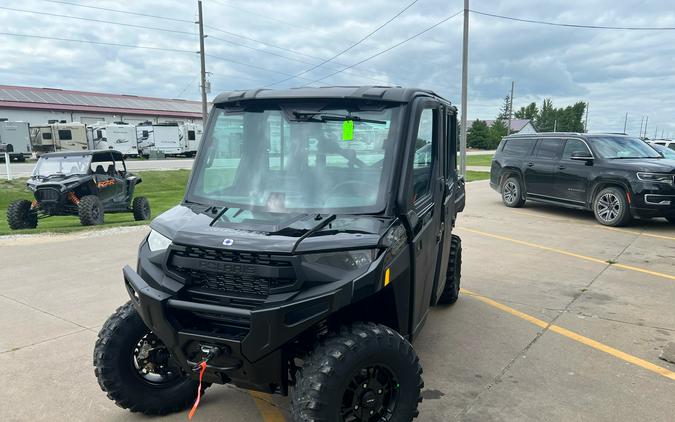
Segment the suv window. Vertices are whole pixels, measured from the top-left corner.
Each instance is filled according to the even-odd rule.
[[[533,144],[533,140],[522,138],[516,138],[512,139],[507,139],[502,151],[506,154],[511,155],[522,155],[520,156],[528,155],[531,150]]]
[[[413,194],[412,201],[413,203],[430,193],[430,184],[432,176],[433,152],[432,140],[433,140],[435,112],[431,109],[424,109],[421,114],[420,119],[415,147],[413,166]]]
[[[560,153],[562,149],[562,144],[563,140],[556,138],[545,138],[539,141],[535,154],[536,158],[551,159],[556,159],[560,157]]]
[[[588,148],[584,142],[578,139],[567,139],[563,152],[562,159],[570,159],[573,153],[577,152],[581,152],[587,155],[592,155]]]

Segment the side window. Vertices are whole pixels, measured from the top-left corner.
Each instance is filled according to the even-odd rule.
[[[96,137],[98,139],[102,139],[103,137],[103,131],[101,130],[97,130],[96,133],[97,134]]]
[[[544,138],[539,141],[535,154],[536,158],[549,159],[559,159],[562,148],[562,144],[563,140],[554,138]]]
[[[591,155],[590,151],[584,142],[580,140],[576,139],[567,139],[565,145],[563,152],[562,159],[570,159],[575,152],[581,152],[587,155]]]
[[[431,109],[424,109],[421,114],[415,144],[415,148],[413,166],[413,192],[411,201],[413,204],[430,193],[432,174],[432,169],[434,154],[434,144],[433,144],[436,113]]]
[[[675,143],[670,143],[668,146],[668,148],[672,149],[670,150],[675,150]]]
[[[52,133],[50,132],[43,132],[42,135],[42,139],[47,140],[51,140],[52,138]]]
[[[71,130],[67,130],[62,129],[58,130],[59,139],[62,140],[72,140],[72,135]]]
[[[512,139],[507,139],[503,147],[503,152],[508,155],[527,156],[530,152],[535,141],[536,140],[531,139],[521,138],[514,138]]]
[[[189,130],[188,133],[188,140],[194,140],[196,139],[195,135],[195,131],[193,130]]]

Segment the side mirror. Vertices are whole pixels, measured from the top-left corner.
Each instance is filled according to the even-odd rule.
[[[573,151],[570,158],[573,160],[589,161],[594,159],[595,158],[586,151]]]

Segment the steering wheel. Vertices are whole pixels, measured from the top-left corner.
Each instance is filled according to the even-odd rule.
[[[366,187],[367,189],[371,189],[371,184],[363,181],[353,180],[351,181],[347,181],[339,183],[332,188],[329,194],[329,197],[334,195],[335,194],[341,189],[347,186],[355,185],[357,186]]]

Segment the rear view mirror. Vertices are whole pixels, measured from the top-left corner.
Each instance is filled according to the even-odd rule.
[[[581,160],[585,161],[589,160],[593,160],[593,156],[591,155],[586,151],[573,151],[570,158],[573,160]]]

